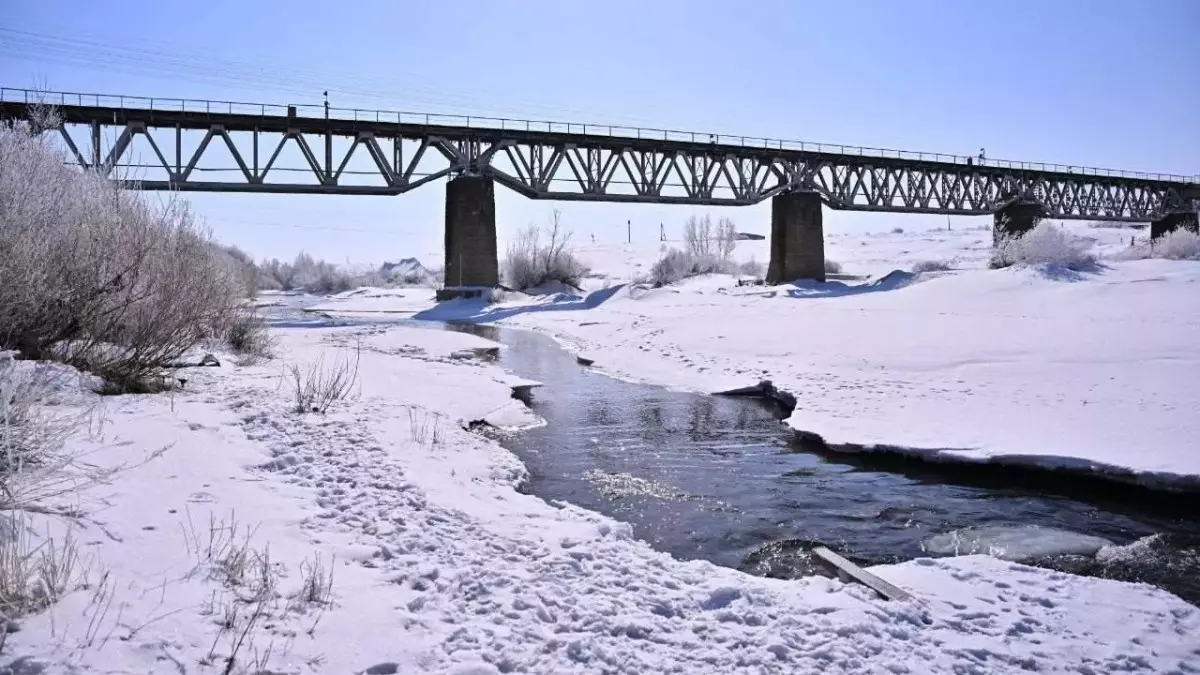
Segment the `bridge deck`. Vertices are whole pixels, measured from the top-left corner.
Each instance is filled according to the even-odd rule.
[[[169,177],[161,181],[142,181],[143,188],[259,192],[307,192],[353,194],[401,194],[438,178],[463,173],[490,173],[502,184],[535,199],[746,205],[789,191],[818,191],[833,209],[966,214],[992,213],[1011,201],[1032,199],[1044,204],[1050,217],[1149,221],[1169,212],[1196,208],[1192,201],[1200,198],[1200,178],[969,158],[961,156],[782,141],[613,126],[338,109],[316,107],[55,94],[32,95],[26,90],[4,89],[0,91],[0,118],[25,118],[37,100],[50,101],[65,124],[117,130],[122,135],[102,159],[99,147],[81,153],[64,128],[63,135],[81,165],[118,166],[131,139],[149,129],[195,130],[207,134],[200,148],[188,158],[153,147]],[[205,181],[192,171],[211,140],[220,137],[230,149],[242,170],[237,181]],[[265,180],[287,140],[296,140],[316,181]],[[382,185],[353,185],[342,172],[360,144],[375,163]],[[271,133],[283,136],[269,163],[259,166],[258,135]],[[332,137],[353,139],[347,155],[335,159],[329,151]],[[416,171],[428,152],[450,166],[431,172]],[[253,135],[254,158],[241,156],[236,139]],[[325,142],[325,154],[313,152],[309,137]],[[403,158],[401,142],[412,142],[418,150]]]

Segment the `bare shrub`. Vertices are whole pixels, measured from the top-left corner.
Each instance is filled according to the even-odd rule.
[[[952,269],[952,265],[950,261],[942,260],[923,260],[915,263],[912,268],[912,272],[916,273],[935,272],[948,271]]]
[[[765,265],[753,259],[741,264],[738,270],[740,274],[757,277],[761,277],[765,273],[766,269]]]
[[[254,311],[245,311],[238,315],[232,322],[226,334],[226,341],[234,352],[240,356],[239,363],[243,365],[252,365],[264,359],[271,359],[274,354],[275,342],[263,318]]]
[[[685,251],[694,259],[700,259],[713,257],[712,233],[713,229],[711,217],[706,214],[702,217],[691,216],[685,223],[684,234]]]
[[[442,442],[442,419],[439,414],[428,411],[423,411],[416,408],[409,408],[408,412],[410,423],[410,432],[413,439],[422,446],[429,445],[436,447]]]
[[[537,249],[540,236],[539,229],[533,225],[519,232],[516,238],[508,243],[504,267],[504,277],[509,286],[521,290],[538,286],[541,280],[538,273],[538,260]]]
[[[313,606],[324,608],[330,606],[332,601],[333,571],[331,567],[327,567],[319,554],[314,553],[311,559],[305,559],[300,565],[301,582],[300,587],[290,599],[288,606],[289,611],[295,611],[302,612]]]
[[[729,218],[721,218],[714,227],[711,217],[706,214],[702,217],[691,216],[685,224],[684,233],[685,252],[690,256],[694,266],[712,272],[726,272],[731,271],[730,261],[737,242],[736,225]]]
[[[272,259],[263,262],[259,267],[258,286],[260,290],[272,290],[289,291],[295,289],[295,270],[291,265],[276,259]]]
[[[553,210],[551,223],[545,230],[546,240],[543,240],[543,230],[533,225],[518,233],[517,237],[509,243],[504,264],[504,277],[509,285],[518,290],[525,290],[542,286],[550,282],[559,282],[577,289],[587,271],[586,267],[575,258],[568,245],[573,234],[561,225],[561,211]]]
[[[332,364],[326,364],[323,355],[305,369],[296,364],[291,365],[289,369],[295,403],[295,411],[301,413],[326,413],[335,402],[346,399],[352,392],[357,381],[361,354],[361,345],[355,349],[353,356],[340,355]]]
[[[715,247],[715,253],[722,263],[728,263],[731,259],[737,243],[737,234],[736,227],[733,221],[728,218],[723,217],[718,221],[716,233]]]
[[[706,215],[702,217],[691,216],[685,224],[684,233],[684,249],[664,249],[663,255],[651,268],[649,280],[657,285],[668,285],[689,277],[703,274],[740,272],[741,268],[731,259],[737,243],[736,225],[730,220],[722,217],[714,227],[710,216]],[[753,271],[741,273],[761,274],[761,267],[752,262],[748,264]]]
[[[704,274],[723,273],[734,268],[728,261],[724,262],[712,256],[696,257],[688,251],[673,248],[668,250],[651,268],[649,276],[650,281],[657,285],[670,285],[686,278]]]
[[[905,232],[904,228],[900,227],[895,227],[890,231],[894,234],[902,234]]]
[[[842,265],[838,262],[828,258],[824,258],[824,269],[827,274],[841,274],[843,269]]]
[[[375,270],[363,273],[354,273],[335,264],[315,258],[306,252],[301,252],[290,262],[283,262],[277,259],[266,260],[256,267],[257,290],[301,291],[309,293],[329,295],[343,292],[364,286],[385,286],[391,281]]]
[[[259,282],[260,272],[257,265],[249,254],[234,245],[216,245],[217,252],[231,269],[238,281],[240,289],[245,297],[253,297],[259,289]]]
[[[117,183],[95,173],[80,172],[67,166],[64,156],[28,125],[15,124],[0,128],[0,259],[6,263],[0,266],[0,348],[16,349],[28,359],[56,358],[107,378],[118,391],[142,391],[161,376],[161,368],[203,340],[222,336],[244,292],[235,268],[194,221],[185,203],[173,198],[155,205],[138,192],[120,190]]]
[[[285,569],[271,559],[269,547],[258,548],[252,541],[258,528],[240,527],[235,515],[231,513],[228,522],[211,514],[206,532],[197,530],[188,510],[186,525],[182,526],[187,550],[198,558],[194,572],[203,572],[205,577],[220,584],[223,590],[215,591],[201,613],[215,617],[217,631],[202,664],[209,665],[224,661],[223,673],[232,673],[244,650],[257,652],[254,646],[259,630],[266,621],[279,614],[279,598],[278,583]],[[251,660],[264,667],[269,657],[269,648],[265,658],[258,656]]]
[[[693,259],[690,254],[682,250],[673,248],[668,250],[652,267],[650,271],[650,281],[657,285],[666,285],[675,283],[692,274]]]
[[[92,412],[90,407],[54,411],[46,404],[54,395],[56,386],[73,384],[63,366],[28,362],[14,362],[10,355],[0,354],[0,512],[31,511],[57,512],[49,503],[107,480],[118,468],[102,469],[81,465],[76,454],[67,449],[66,441],[75,431],[88,426]]]
[[[1200,260],[1200,233],[1181,228],[1167,233],[1151,243],[1152,250],[1155,257],[1179,260]]]
[[[1187,229],[1181,228],[1164,234],[1158,238],[1150,240],[1145,243],[1130,247],[1112,256],[1115,261],[1140,260],[1152,258],[1158,258],[1178,260],[1200,260],[1200,234]]]
[[[191,516],[191,511],[186,510],[186,524],[182,526],[187,552],[197,559],[197,571],[231,589],[239,589],[239,600],[246,602],[256,601],[268,595],[274,594],[277,586],[278,572],[270,562],[269,550],[259,550],[251,544],[258,529],[242,525],[232,511],[227,519],[210,514],[206,528],[198,530]]]
[[[253,542],[258,528],[241,525],[232,511],[227,519],[211,514],[206,528],[197,528],[189,509],[186,522],[181,524],[188,552],[196,557],[197,564],[193,571],[220,585],[202,605],[201,614],[211,617],[217,629],[202,665],[224,664],[223,673],[242,672],[266,672],[273,653],[273,644],[269,643],[261,649],[255,644],[261,637],[261,631],[288,619],[289,615],[306,613],[312,606],[321,609],[305,631],[312,636],[324,612],[333,603],[333,571],[317,553],[299,563],[300,583],[284,604],[279,582],[288,576],[288,568],[271,557],[269,545],[260,546]]]
[[[70,529],[60,541],[49,535],[35,539],[28,512],[74,515],[72,511],[57,508],[52,502],[104,481],[112,472],[79,466],[75,455],[65,449],[65,441],[77,428],[86,424],[89,411],[52,414],[45,403],[53,395],[53,385],[65,376],[62,366],[13,361],[10,353],[0,353],[0,613],[10,618],[43,610],[82,580],[77,546]]]
[[[278,272],[285,281],[282,290],[302,290],[316,294],[332,294],[346,291],[356,287],[355,281],[349,273],[326,261],[313,258],[310,254],[301,251],[290,265]]]
[[[1093,266],[1097,258],[1090,252],[1091,242],[1072,235],[1050,221],[1042,221],[1031,230],[1023,235],[1007,236],[1000,240],[993,254],[991,267],[1003,267],[1016,264],[1038,266],[1059,267],[1077,271]]]
[[[1,515],[3,532],[0,537],[0,613],[9,619],[41,611],[58,601],[67,592],[73,589],[82,578],[78,547],[69,530],[61,542],[48,535],[35,542],[32,533],[31,523],[27,517],[20,517],[11,511]]]

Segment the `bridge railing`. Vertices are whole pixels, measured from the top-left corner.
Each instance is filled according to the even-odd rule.
[[[802,151],[829,154],[921,161],[1005,169],[1190,183],[1200,183],[1200,175],[1191,176],[1119,170],[1049,163],[1015,161],[971,156],[820,143],[603,124],[525,120],[499,117],[327,107],[322,104],[276,104],[45,91],[0,87],[0,101],[33,104],[87,106],[134,110],[154,110],[197,113],[286,116],[292,108],[298,117],[375,122],[400,123],[591,135],[771,149]]]

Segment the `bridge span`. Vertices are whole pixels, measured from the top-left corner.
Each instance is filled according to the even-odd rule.
[[[77,164],[149,190],[366,195],[399,195],[443,178],[447,179],[445,228],[447,286],[496,286],[499,280],[493,187],[498,183],[532,199],[740,206],[772,200],[771,257],[767,280],[824,279],[822,205],[839,210],[993,216],[995,237],[1022,234],[1042,218],[1152,222],[1152,237],[1181,226],[1196,228],[1200,178],[926,153],[641,128],[295,105],[280,105],[53,92],[0,88],[0,119],[28,118],[41,106],[53,106],[61,123],[57,131]],[[230,164],[220,168],[201,166],[218,153]],[[147,173],[134,181],[123,178],[132,172]],[[134,151],[140,141],[148,151]]]

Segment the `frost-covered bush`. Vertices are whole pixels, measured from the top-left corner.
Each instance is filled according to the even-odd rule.
[[[738,268],[738,272],[743,275],[758,277],[761,277],[765,272],[765,266],[761,263],[753,259],[742,263]]]
[[[702,218],[690,217],[686,223],[684,232],[685,250],[696,261],[712,261],[711,266],[720,267],[731,259],[737,240],[736,226],[729,218],[721,218],[714,227],[710,216],[706,214]]]
[[[303,252],[298,255],[291,265],[290,277],[290,287],[283,290],[300,289],[310,293],[319,294],[333,294],[343,292],[358,286],[350,274],[331,263],[315,259],[309,254]]]
[[[115,181],[68,166],[67,158],[29,124],[0,126],[0,288],[0,348],[15,349],[28,359],[56,358],[104,377],[115,391],[147,390],[160,368],[204,340],[223,336],[246,291],[238,270],[193,219],[185,203],[173,198],[153,203],[141,193],[119,189]]]
[[[1180,228],[1165,234],[1152,242],[1152,256],[1178,260],[1200,260],[1200,234],[1187,229]]]
[[[103,479],[106,472],[78,462],[76,455],[65,443],[71,435],[88,427],[91,409],[81,391],[84,384],[78,372],[57,364],[13,360],[14,352],[0,352],[0,514],[46,506],[47,502],[76,492]],[[69,400],[71,407],[55,405],[74,394],[81,401]]]
[[[573,254],[569,246],[571,235],[561,224],[561,213],[555,209],[552,218],[552,224],[546,228],[544,240],[542,229],[532,225],[518,233],[517,237],[509,243],[503,267],[505,280],[510,287],[522,291],[543,286],[550,282],[558,282],[577,288],[588,270]]]
[[[951,261],[941,260],[923,260],[915,263],[912,268],[913,273],[935,272],[948,271],[952,269]]]
[[[387,278],[377,270],[354,273],[335,264],[315,258],[306,252],[301,252],[290,262],[284,262],[277,259],[264,260],[257,268],[257,290],[301,291],[309,293],[326,295],[339,293],[365,286],[388,286],[396,280]]]
[[[650,281],[657,285],[666,285],[675,283],[685,278],[691,274],[692,266],[692,255],[682,250],[673,248],[665,252],[662,258],[655,262],[650,271]]]
[[[1189,230],[1181,228],[1167,233],[1160,237],[1134,247],[1128,248],[1112,256],[1116,261],[1141,260],[1151,258],[1160,258],[1178,260],[1200,260],[1200,234]]]
[[[725,273],[732,271],[737,267],[728,261],[723,261],[710,256],[698,258],[688,251],[673,248],[666,251],[663,256],[652,266],[649,277],[651,282],[657,285],[669,285],[687,278],[704,274]]]
[[[247,297],[252,297],[259,289],[259,282],[260,272],[257,265],[248,253],[233,245],[216,245],[219,254],[236,274],[243,293]]]
[[[1022,236],[1007,236],[999,242],[993,255],[992,267],[1003,267],[1016,264],[1058,267],[1074,270],[1084,269],[1096,263],[1096,258],[1090,251],[1091,241],[1077,237],[1048,221],[1044,221]]]
[[[714,227],[710,217],[706,215],[700,218],[692,215],[684,226],[684,249],[670,249],[664,252],[663,257],[655,263],[650,272],[650,280],[657,285],[673,284],[685,278],[702,274],[725,273],[761,274],[761,266],[752,261],[746,271],[734,262],[732,257],[737,241],[736,225],[727,218],[720,219]]]
[[[259,266],[258,285],[258,290],[273,290],[286,291],[294,289],[295,274],[292,266],[277,259],[264,260]]]

